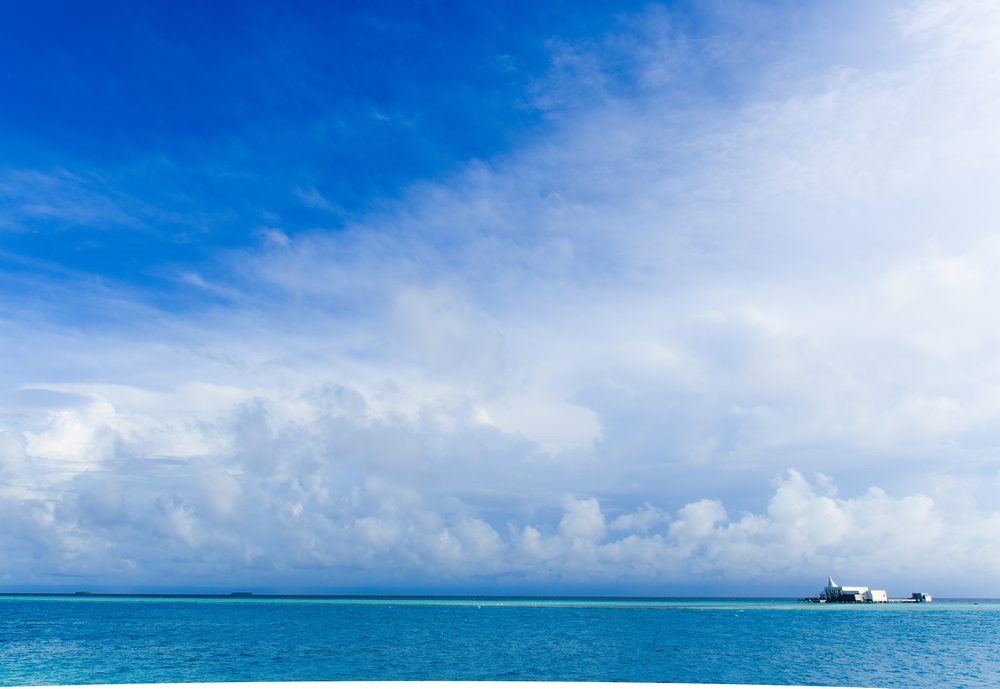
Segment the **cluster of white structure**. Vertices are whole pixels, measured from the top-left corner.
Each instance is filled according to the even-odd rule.
[[[829,576],[827,585],[819,597],[829,602],[854,602],[883,603],[888,602],[887,592],[883,590],[875,590],[868,587],[850,586],[840,586]]]
[[[901,602],[932,602],[931,594],[923,592],[913,593],[909,599],[889,599],[885,590],[878,590],[860,586],[840,586],[829,576],[827,585],[817,598],[807,599],[818,602],[853,603],[878,603]]]

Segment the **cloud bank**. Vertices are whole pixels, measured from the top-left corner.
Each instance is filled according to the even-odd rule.
[[[1000,13],[988,3],[915,3],[878,16],[817,10],[812,20],[853,39],[818,43],[828,54],[805,48],[819,34],[804,20],[770,52],[751,30],[697,43],[657,8],[591,45],[552,44],[553,68],[535,87],[536,104],[553,122],[545,135],[497,159],[473,162],[446,179],[415,184],[402,196],[334,230],[291,228],[275,216],[252,248],[229,251],[209,266],[177,272],[178,290],[200,297],[198,309],[169,308],[123,285],[35,269],[4,278],[25,288],[3,320],[0,415],[0,582],[8,587],[211,588],[444,590],[755,591],[809,593],[829,573],[907,592],[935,584],[952,594],[994,594],[1000,548],[1000,333],[992,297],[1000,293],[997,176],[1000,171]],[[104,192],[87,205],[85,185],[72,183],[70,198],[49,201],[50,213],[79,223],[122,212]],[[9,206],[0,228],[40,215],[29,173],[9,174],[0,191],[25,200]],[[292,186],[288,195],[321,212],[322,190]],[[713,94],[693,87],[723,73],[739,88]],[[753,28],[750,10],[733,22]]]

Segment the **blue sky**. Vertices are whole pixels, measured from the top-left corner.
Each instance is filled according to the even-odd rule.
[[[549,42],[599,35],[629,7],[551,5],[531,11],[515,4],[483,10],[471,4],[403,3],[290,3],[279,6],[255,3],[110,3],[79,5],[64,3],[14,3],[3,31],[3,62],[18,67],[4,72],[3,146],[10,166],[50,169],[81,177],[66,181],[68,196],[107,193],[100,237],[58,248],[42,238],[53,231],[93,230],[91,218],[72,214],[23,219],[32,231],[15,238],[14,251],[57,259],[60,265],[141,283],[166,262],[204,260],[216,248],[253,243],[252,227],[279,216],[287,233],[340,224],[394,197],[416,180],[439,177],[472,159],[490,158],[530,138],[547,121],[533,89],[550,67]]]
[[[700,593],[810,593],[830,575],[856,583],[957,595],[995,595],[1000,551],[1000,361],[993,305],[1000,259],[993,185],[999,163],[1000,16],[988,4],[924,2],[511,4],[486,9],[475,3],[10,3],[0,31],[0,218],[0,589]]]

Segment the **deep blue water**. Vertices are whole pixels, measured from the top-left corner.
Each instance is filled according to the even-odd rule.
[[[396,598],[288,599],[43,597],[0,597],[0,685],[164,682],[377,679],[402,680],[574,680],[838,685],[876,687],[1000,687],[1000,601],[881,605],[811,605],[779,600]]]

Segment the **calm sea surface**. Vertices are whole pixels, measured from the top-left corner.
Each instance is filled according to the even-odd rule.
[[[1000,601],[945,601],[922,605],[808,605],[786,600],[730,599],[293,598],[140,598],[0,596],[0,685],[167,682],[377,679],[398,680],[567,680],[841,685],[877,687],[1000,687]]]

